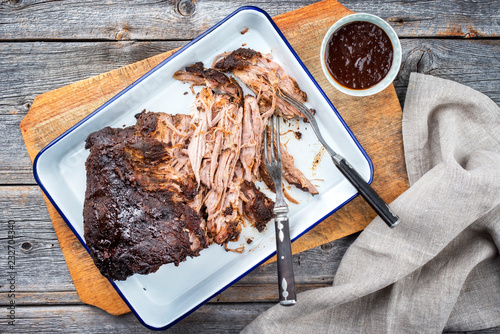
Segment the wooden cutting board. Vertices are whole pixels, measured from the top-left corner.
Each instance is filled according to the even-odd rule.
[[[334,0],[325,0],[291,12],[275,17],[275,21],[295,50],[336,107],[372,160],[375,172],[372,186],[389,203],[408,188],[403,149],[401,127],[402,111],[393,86],[374,96],[358,98],[345,95],[335,90],[327,81],[322,72],[319,61],[319,52],[322,39],[329,27],[340,18],[353,13]],[[37,97],[27,115],[20,124],[22,134],[29,154],[32,161],[40,150],[50,142],[84,117],[173,53],[169,51],[133,64],[48,92]],[[82,302],[99,307],[114,315],[126,313],[129,309],[106,279],[98,271],[89,255],[46,197],[45,199],[51,219],[76,289]],[[359,231],[365,228],[376,215],[362,199],[358,197],[329,217],[293,244],[293,252],[297,253]]]

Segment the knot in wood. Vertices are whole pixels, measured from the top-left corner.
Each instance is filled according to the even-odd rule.
[[[33,245],[29,242],[24,242],[23,244],[22,242],[21,249],[24,251],[30,251],[33,247]]]
[[[130,36],[127,30],[121,30],[117,32],[115,38],[117,40],[130,40]]]
[[[176,7],[178,12],[183,16],[191,16],[195,13],[196,7],[194,1],[190,0],[178,0],[177,3]]]
[[[321,244],[321,249],[324,251],[328,251],[332,249],[333,248],[333,244],[331,242],[327,242],[329,243],[326,243],[322,245]]]

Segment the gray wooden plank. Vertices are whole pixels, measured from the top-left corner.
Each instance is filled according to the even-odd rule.
[[[16,222],[15,227],[17,230],[16,237],[35,231],[40,228],[44,228],[50,220],[41,191],[37,186],[4,186],[0,188],[0,222],[3,228],[0,229],[0,236],[7,237],[6,233],[7,221],[13,220]],[[53,232],[53,228],[51,227],[46,229]]]
[[[277,284],[247,285],[236,284],[226,290],[209,301],[207,303],[222,303],[267,302],[278,302]],[[25,306],[43,306],[66,305],[85,305],[79,298],[75,289],[64,291],[15,291],[15,299],[16,305]],[[0,292],[0,307],[8,306],[13,298],[10,296],[10,291]],[[324,285],[315,285],[309,284],[307,285],[297,285],[297,292],[301,292],[322,287]]]
[[[277,284],[244,284],[236,283],[227,289],[222,293],[209,300],[208,303],[231,303],[268,302],[277,303],[279,300]],[[69,305],[85,305],[79,298],[76,290],[71,289],[60,291],[35,291],[30,288],[29,291],[15,291],[15,301],[16,305],[25,306],[46,306]],[[298,293],[310,290],[330,286],[327,284],[297,284],[296,287]],[[9,305],[12,298],[9,286],[9,291],[0,292],[0,307],[10,306]]]
[[[11,276],[15,276],[16,291],[52,291],[75,290],[56,236],[48,215],[40,190],[31,185],[30,187],[0,187],[0,246],[0,269],[0,294],[8,292],[10,287],[8,281]],[[14,263],[9,262],[8,255],[14,256]]]
[[[34,186],[8,187],[4,186],[0,188],[0,269],[0,303],[5,303],[6,294],[9,290],[8,278],[15,275],[16,292],[70,291],[74,291],[74,287],[44,202],[40,189]],[[7,256],[9,251],[15,252],[15,265],[11,268]],[[11,234],[14,238],[10,239]]]
[[[0,131],[4,134],[0,138],[0,184],[34,184],[30,163],[19,128],[19,123],[26,114],[33,100],[37,95],[57,88],[143,59],[182,45],[185,42],[147,42],[101,42],[48,43],[38,42],[16,43],[0,43],[0,66],[4,71],[0,74],[1,80],[4,84],[0,85]],[[410,72],[414,71],[453,80],[467,85],[484,93],[500,105],[500,57],[500,40],[412,39],[402,39],[403,61],[400,72],[394,83],[401,103],[403,105]]]
[[[149,0],[140,2],[99,0],[88,3],[75,0],[59,2],[35,0],[22,0],[20,1],[3,1],[0,5],[0,35],[2,40],[35,40],[73,39],[82,40],[92,39],[113,40],[167,40],[192,39],[241,6],[246,5],[255,5],[269,12],[273,16],[293,10],[315,2],[317,0],[261,1],[184,0],[180,11],[177,7],[178,1],[161,1]],[[500,17],[500,3],[495,0],[471,1],[456,0],[446,1],[426,1],[340,0],[342,4],[353,11],[371,13],[386,19],[393,25],[400,36],[407,37],[440,36],[465,37],[487,37],[500,36],[498,21]]]
[[[496,0],[470,1],[459,0],[439,1],[428,0],[420,1],[376,0],[339,0],[344,6],[356,12],[364,12],[379,16],[388,21],[400,37],[414,38],[419,37],[442,37],[471,38],[500,37],[500,27],[498,23],[500,18],[500,2]]]
[[[9,306],[11,300],[15,300],[16,305],[21,306],[40,306],[63,305],[86,305],[81,302],[75,289],[68,291],[28,291],[28,292],[16,290],[15,297],[9,296],[10,292],[0,292],[0,305],[3,307]]]
[[[154,333],[142,325],[132,313],[120,316],[112,316],[95,307],[80,305],[68,305],[64,306],[34,306],[30,307],[16,306],[15,311],[15,325],[7,325],[5,315],[0,326],[0,331],[4,330],[9,333],[26,333],[30,332],[45,333]],[[265,303],[257,303],[253,304],[206,304],[165,332],[167,333],[237,333],[246,325],[273,304]],[[7,315],[8,310],[4,308],[1,312]]]
[[[394,83],[401,105],[404,104],[410,73],[415,72],[432,75],[442,78],[452,80],[482,92],[500,106],[500,51],[500,40],[486,40],[482,41],[474,40],[430,39],[403,39],[402,43],[403,53],[401,69]]]
[[[56,239],[52,239],[53,235],[41,232],[41,237],[18,237],[15,241],[15,253],[8,253],[5,240],[0,241],[2,245],[2,253],[3,257],[0,261],[0,266],[2,270],[0,274],[0,293],[4,293],[10,290],[7,283],[10,277],[15,276],[16,287],[16,291],[24,292],[35,291],[73,291],[74,287],[65,262]],[[7,260],[7,254],[15,254],[15,265],[10,266],[11,262]],[[32,251],[23,251],[23,244],[31,244]]]
[[[165,1],[147,0],[139,2],[133,2],[121,0],[112,2],[103,0],[94,1],[90,4],[76,0],[65,1],[56,3],[36,0],[2,2],[0,9],[0,34],[2,40],[66,39],[141,40],[182,40],[192,39],[203,32],[239,7],[246,5],[255,5],[263,8],[273,16],[317,2],[314,0],[270,1],[219,1],[210,0],[182,1],[185,5],[188,1],[195,10],[182,10],[183,5],[179,11],[177,4],[180,1]]]
[[[0,331],[8,333],[26,333],[30,332],[43,333],[83,333],[87,334],[108,333],[155,333],[140,324],[134,315],[130,313],[120,316],[113,316],[95,307],[79,305],[66,305],[64,306],[33,306],[29,307],[23,306],[16,306],[14,313],[15,318],[14,325],[8,325],[6,317],[0,322]],[[233,304],[206,304],[164,332],[167,333],[220,333],[236,333],[240,331],[258,316],[276,303],[235,303]],[[487,334],[500,333],[500,327],[464,332],[443,332],[452,334],[467,333]],[[7,308],[1,310],[7,315]]]
[[[35,183],[32,172],[32,166],[20,131],[19,124],[25,115],[21,114],[16,111],[10,114],[0,114],[0,133],[2,134],[0,137],[0,184],[33,184]],[[0,93],[0,100],[2,99],[2,95]],[[4,109],[0,105],[0,110]]]
[[[187,42],[108,42],[104,43],[94,42],[83,43],[79,42],[72,43],[54,42],[0,43],[0,67],[3,71],[0,75],[2,83],[0,87],[0,115],[25,114],[29,109],[35,97],[41,94],[83,79],[107,72],[181,46]]]

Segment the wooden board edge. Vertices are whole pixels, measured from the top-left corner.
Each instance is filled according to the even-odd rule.
[[[31,135],[30,130],[30,125],[37,122],[38,115],[36,113],[40,104],[42,104],[53,95],[68,93],[77,91],[77,87],[91,86],[93,83],[101,81],[110,76],[114,76],[121,72],[126,71],[139,66],[145,67],[151,70],[161,62],[166,59],[180,49],[176,48],[145,59],[128,65],[81,80],[45,93],[38,95],[34,100],[28,112],[19,124],[22,136],[30,158],[33,164],[36,155],[42,150],[33,148],[37,146]],[[89,114],[95,110],[88,110],[87,114]],[[48,142],[44,147],[48,145]]]
[[[77,294],[82,302],[100,308],[113,315],[122,315],[131,311],[107,279],[101,275],[89,254],[46,196],[42,193],[58,240],[75,287]]]

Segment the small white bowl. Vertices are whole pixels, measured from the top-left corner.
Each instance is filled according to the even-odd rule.
[[[321,62],[321,66],[325,75],[328,80],[335,88],[344,93],[354,96],[367,96],[375,94],[383,90],[391,84],[395,78],[399,70],[402,56],[401,45],[396,33],[388,23],[382,19],[376,16],[369,14],[360,13],[356,14],[352,14],[344,17],[331,26],[324,38],[321,47],[321,52],[320,56]],[[326,67],[325,54],[327,44],[332,34],[344,25],[356,21],[360,21],[369,22],[383,29],[388,36],[393,46],[393,59],[391,68],[385,77],[377,84],[366,89],[351,89],[341,85],[334,79]]]

